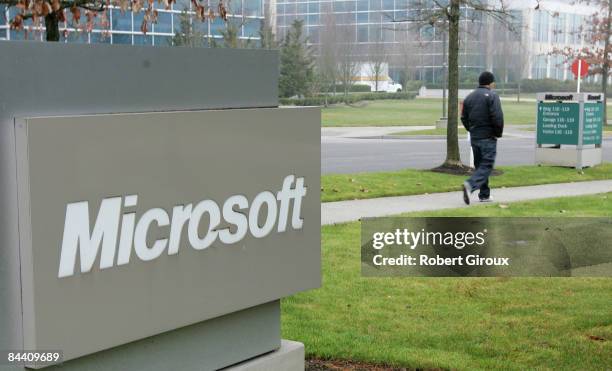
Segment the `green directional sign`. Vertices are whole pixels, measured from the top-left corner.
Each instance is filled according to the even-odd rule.
[[[602,144],[603,112],[603,102],[597,102],[595,103],[584,103],[584,117],[583,140],[583,144]]]
[[[563,103],[561,102],[538,102],[537,129],[537,144],[561,144],[574,145],[578,144],[579,130],[579,102],[574,102]]]

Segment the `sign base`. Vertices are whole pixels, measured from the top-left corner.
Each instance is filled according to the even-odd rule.
[[[273,354],[282,349],[280,335],[280,301],[274,301],[151,337],[65,362],[61,364],[44,368],[45,371],[116,370],[137,370],[160,371],[174,370],[197,371],[212,371],[224,368],[246,359]],[[25,371],[21,366],[0,366],[0,371]]]
[[[272,370],[295,371],[303,371],[305,367],[305,352],[304,345],[301,343],[283,339],[280,348],[272,352],[224,369],[224,371],[265,371]]]
[[[447,117],[441,117],[440,119],[436,121],[436,129],[446,129],[448,124],[448,120]]]
[[[536,164],[552,165],[559,166],[574,167],[578,166],[579,160],[578,158],[579,154],[575,147],[565,148],[536,148],[535,154],[536,158],[535,160]],[[597,148],[582,148],[582,167],[592,167],[602,163],[602,147]]]

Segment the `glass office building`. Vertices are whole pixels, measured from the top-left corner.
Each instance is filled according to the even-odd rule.
[[[588,29],[591,16],[598,9],[584,5],[576,6],[570,0],[564,1],[549,1],[545,4],[551,11],[535,11],[531,9],[524,9],[523,14],[525,22],[531,26],[526,32],[524,46],[532,57],[527,61],[529,64],[526,77],[535,79],[550,78],[564,80],[573,78],[568,65],[563,56],[552,54],[554,48],[561,49],[565,48],[580,49],[581,45],[589,47],[590,38],[585,32],[581,32],[581,28]]]
[[[511,71],[503,72],[507,80],[515,80],[519,78],[544,78],[565,79],[572,78],[567,65],[561,56],[550,55],[554,47],[579,47],[580,41],[579,30],[596,10],[592,7],[576,3],[572,0],[545,0],[540,3],[540,10],[535,10],[530,1],[510,1],[516,35],[512,35],[501,25],[467,7],[461,8],[460,80],[473,81],[476,75],[485,69],[501,72],[509,67]],[[382,41],[389,64],[390,76],[397,81],[406,59],[402,54],[410,53],[415,56],[408,62],[415,66],[412,78],[432,83],[442,83],[444,76],[445,52],[445,36],[438,28],[411,22],[393,22],[413,18],[418,11],[415,1],[407,0],[270,0],[270,9],[275,12],[277,36],[282,38],[295,19],[302,19],[310,42],[318,52],[325,33],[326,19],[333,18],[333,25],[351,27],[351,40],[357,44],[356,58],[365,61],[369,61],[368,51],[373,45]]]
[[[206,38],[221,39],[221,32],[226,28],[226,24],[221,18],[217,17],[213,20],[199,21],[193,15],[191,2],[187,0],[179,0],[173,3],[171,9],[166,10],[162,4],[154,3],[158,11],[158,22],[149,26],[149,32],[145,35],[140,30],[144,15],[143,10],[137,13],[129,11],[122,12],[120,8],[112,7],[106,12],[109,26],[105,29],[97,24],[91,32],[78,31],[70,24],[60,24],[60,32],[68,30],[67,37],[62,36],[62,41],[67,42],[92,43],[103,43],[164,46],[171,45],[174,34],[180,31],[181,12],[185,10],[191,15],[191,21],[195,30]],[[263,0],[231,0],[228,5],[229,11],[229,17],[228,22],[232,22],[239,29],[238,36],[242,39],[258,40],[261,23],[263,19]],[[44,34],[40,30],[32,29],[21,31],[10,30],[10,21],[17,13],[17,9],[13,8],[7,9],[4,5],[0,5],[0,40],[44,40]],[[80,25],[86,24],[86,11],[82,11]],[[216,10],[218,4],[216,0],[209,0],[209,6]],[[71,15],[66,10],[67,18]]]
[[[297,19],[303,20],[306,34],[317,53],[330,23],[350,30],[348,41],[355,43],[354,57],[364,62],[370,61],[372,49],[383,44],[391,78],[399,82],[401,73],[406,71],[406,64],[411,66],[411,79],[440,84],[444,81],[446,37],[438,28],[413,22],[393,22],[412,18],[418,11],[413,0],[229,0],[225,0],[230,12],[229,21],[239,29],[238,36],[244,40],[258,40],[265,9],[278,40],[282,39],[293,21]],[[563,57],[552,53],[553,48],[588,46],[588,37],[581,37],[579,30],[597,9],[588,6],[574,4],[573,0],[547,0],[541,2],[540,11],[522,1],[514,1],[512,7],[520,34],[511,37],[498,25],[465,7],[461,8],[460,80],[471,81],[483,69],[491,70],[508,81],[514,81],[518,78],[541,78],[570,79],[572,76]],[[107,13],[108,27],[95,27],[91,32],[77,31],[68,24],[61,27],[61,31],[68,29],[67,37],[62,37],[63,42],[106,43],[165,46],[171,44],[173,35],[180,31],[181,12],[186,9],[192,16],[191,21],[195,30],[205,38],[220,38],[227,25],[219,18],[202,22],[194,18],[190,0],[178,0],[170,10],[163,9],[162,5],[155,3],[159,13],[157,23],[150,26],[148,34],[144,35],[140,29],[144,14],[111,7]],[[9,23],[18,10],[0,5],[0,39],[18,40],[27,39],[43,40],[44,34],[39,30],[20,31],[10,30]],[[208,6],[217,7],[217,0],[208,0]],[[86,23],[86,11],[82,11],[81,25]]]
[[[406,20],[418,12],[412,0],[276,0],[276,24],[277,36],[282,38],[295,19],[303,20],[310,43],[317,49],[321,42],[321,36],[325,31],[327,20],[332,16],[334,25],[352,28],[352,41],[356,43],[356,58],[367,60],[368,50],[374,48],[374,45],[382,42],[389,64],[390,75],[394,80],[398,80],[402,62],[402,54],[408,52],[414,54],[415,74],[413,78],[424,81],[442,83],[444,74],[445,35],[435,27],[414,22],[395,22],[399,20]],[[485,66],[485,59],[482,51],[484,47],[482,39],[478,37],[484,28],[481,16],[472,12],[470,8],[462,7],[462,15],[461,28],[470,32],[464,32],[460,52],[460,68],[463,73],[481,71]],[[409,51],[404,50],[406,42],[412,44]]]

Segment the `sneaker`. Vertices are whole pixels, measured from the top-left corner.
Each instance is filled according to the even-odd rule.
[[[463,183],[463,199],[466,205],[470,205],[470,199],[471,187],[470,185],[467,181]]]
[[[479,201],[483,203],[487,203],[492,202],[494,201],[492,197],[487,197],[489,198],[479,198]]]

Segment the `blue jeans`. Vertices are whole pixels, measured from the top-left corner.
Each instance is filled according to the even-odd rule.
[[[485,199],[490,197],[489,178],[493,169],[496,157],[497,140],[494,138],[488,138],[486,139],[471,139],[471,145],[474,156],[475,171],[467,181],[470,185],[472,191],[479,189],[479,199]]]

